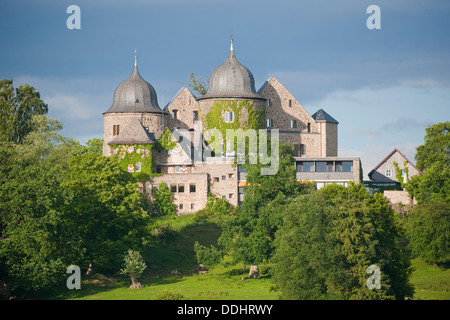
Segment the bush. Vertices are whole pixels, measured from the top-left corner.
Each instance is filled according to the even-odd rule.
[[[194,245],[194,251],[196,255],[197,262],[206,265],[213,265],[219,263],[221,258],[222,258],[222,252],[212,245],[208,249],[207,247],[200,244],[196,241]]]
[[[208,199],[206,206],[206,214],[211,217],[220,217],[228,215],[232,212],[233,208],[230,203],[226,200],[221,198],[216,198],[209,194]]]

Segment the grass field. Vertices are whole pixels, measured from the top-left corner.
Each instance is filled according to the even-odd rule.
[[[279,296],[270,276],[271,265],[259,265],[261,278],[240,280],[248,275],[250,266],[233,265],[230,261],[208,268],[208,273],[204,274],[192,273],[192,270],[197,264],[193,250],[195,240],[206,246],[216,243],[221,231],[214,222],[190,215],[176,218],[163,218],[156,221],[149,231],[152,235],[145,247],[143,254],[146,258],[148,269],[140,280],[143,288],[139,290],[132,290],[128,289],[130,282],[129,278],[117,275],[109,277],[98,274],[90,276],[82,276],[81,290],[70,290],[63,288],[59,291],[45,294],[44,299],[75,299],[98,300],[164,300],[168,299],[199,300],[277,300]],[[420,259],[414,259],[412,263],[415,270],[411,279],[416,291],[413,300],[450,300],[450,269],[437,268],[426,264]],[[170,274],[176,270],[178,274]]]
[[[425,263],[422,259],[417,258],[412,260],[412,263],[415,270],[412,276],[411,281],[416,290],[414,300],[450,300],[450,269],[446,269],[432,266]]]

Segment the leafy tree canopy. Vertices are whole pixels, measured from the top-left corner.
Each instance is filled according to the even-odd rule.
[[[31,120],[34,115],[42,115],[48,113],[48,105],[41,100],[39,93],[35,91],[35,88],[27,84],[21,86],[15,89],[13,85],[13,80],[3,79],[0,82],[0,140],[18,143],[22,142],[27,134],[33,130],[33,126]]]
[[[426,128],[426,134],[424,138],[424,144],[416,148],[418,149],[415,157],[417,166],[420,170],[426,172],[433,164],[439,164],[441,167],[450,166],[450,123],[448,120],[447,122],[443,122],[432,125]]]
[[[440,200],[431,200],[415,207],[409,214],[407,219],[408,237],[410,241],[410,246],[414,254],[422,258],[428,263],[437,264],[450,262],[450,203]]]

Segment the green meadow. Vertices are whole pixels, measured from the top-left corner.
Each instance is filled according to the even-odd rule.
[[[192,271],[197,265],[193,248],[196,240],[204,245],[217,244],[217,240],[220,235],[220,230],[214,222],[208,219],[204,219],[196,215],[190,215],[173,218],[161,218],[148,230],[151,235],[143,253],[147,264],[146,272],[139,280],[144,288],[137,290],[132,290],[128,288],[131,283],[129,278],[118,274],[107,275],[95,274],[90,276],[82,275],[81,290],[69,290],[64,287],[48,292],[41,292],[40,299],[72,299],[95,300],[270,300],[279,300],[279,293],[271,278],[271,270],[274,266],[270,264],[259,265],[261,279],[245,279],[248,275],[250,265],[235,264],[226,257],[220,264],[213,266],[206,266],[207,273],[201,274]],[[416,258],[412,260],[414,271],[411,279],[416,291],[413,300],[450,300],[450,270],[445,268],[431,266]]]

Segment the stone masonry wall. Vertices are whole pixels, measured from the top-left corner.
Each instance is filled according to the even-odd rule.
[[[147,182],[145,188],[147,192],[151,193],[152,188],[157,187],[160,182],[164,182],[168,185],[169,189],[174,185],[176,188],[176,192],[173,192],[174,202],[177,206],[177,214],[195,213],[197,211],[206,207],[208,191],[208,175],[205,173],[180,173],[178,174],[168,174],[158,177],[153,177]],[[192,192],[190,185],[195,185],[195,192]],[[184,186],[184,190],[179,187]],[[180,208],[180,204],[182,204],[182,208]]]

